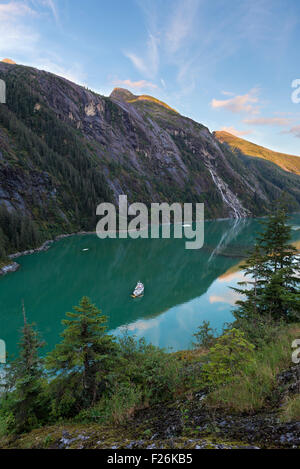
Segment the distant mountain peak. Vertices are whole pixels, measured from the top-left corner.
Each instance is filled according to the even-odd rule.
[[[112,92],[110,95],[110,98],[119,100],[127,102],[129,100],[134,99],[137,97],[128,90],[124,88],[116,87]]]
[[[205,203],[205,215],[207,219],[222,218],[240,218],[265,215],[281,196],[288,192],[287,202],[289,211],[300,211],[300,175],[287,173],[282,169],[260,158],[249,158],[220,144],[205,126],[170,110],[167,105],[150,96],[137,96],[126,89],[118,88],[112,92],[111,97],[103,97],[65,79],[30,67],[9,65],[0,61],[0,75],[11,91],[9,104],[1,107],[0,118],[0,202],[9,212],[24,213],[37,224],[46,240],[53,232],[90,231],[95,228],[94,209],[103,200],[117,205],[121,194],[126,194],[130,203],[139,200],[148,206],[153,202],[173,202]],[[8,247],[8,253],[19,248],[19,236]],[[24,245],[24,249],[32,247],[31,238],[24,235]],[[7,234],[6,217],[0,227]],[[255,155],[260,154],[261,149],[254,148]],[[244,153],[249,154],[248,143]],[[28,117],[24,118],[24,108]],[[20,95],[23,101],[19,106]],[[293,157],[300,163],[300,158]]]
[[[15,62],[11,59],[7,58],[5,58],[1,61],[8,64],[16,64],[16,62]]]
[[[273,163],[280,167],[284,170],[288,172],[300,175],[300,156],[293,155],[281,153],[274,151],[249,141],[233,135],[228,132],[224,131],[215,131],[214,135],[221,143],[225,143],[230,146],[233,150],[238,149],[243,153],[248,156],[264,159]]]
[[[110,96],[110,98],[126,102],[131,104],[139,102],[144,102],[153,103],[157,105],[161,106],[176,113],[177,113],[177,111],[162,101],[154,97],[147,95],[136,95],[132,94],[129,90],[122,88],[115,88],[112,92]]]

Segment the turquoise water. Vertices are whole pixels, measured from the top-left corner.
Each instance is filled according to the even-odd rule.
[[[232,319],[232,312],[237,296],[229,287],[237,284],[243,277],[238,265],[242,258],[252,246],[260,225],[258,220],[222,220],[205,222],[205,245],[200,251],[185,250],[185,240],[163,239],[116,240],[112,239],[100,240],[94,235],[77,236],[61,240],[53,245],[49,251],[20,258],[21,270],[0,279],[0,339],[5,340],[8,354],[15,354],[22,324],[22,300],[25,305],[29,322],[35,322],[46,343],[45,351],[50,350],[59,340],[59,335],[62,329],[61,321],[83,295],[89,296],[109,319],[109,330],[119,335],[126,326],[130,334],[142,337],[156,345],[176,350],[188,348],[191,344],[195,330],[205,320],[210,321],[212,326],[221,331],[224,324]],[[134,301],[130,295],[139,279],[145,284],[145,296]],[[293,241],[300,241],[300,215],[292,215]]]

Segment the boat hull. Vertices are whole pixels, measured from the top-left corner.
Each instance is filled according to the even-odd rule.
[[[140,282],[138,282],[135,289],[134,288],[132,295],[130,295],[134,298],[138,298],[143,296],[144,294],[144,285]]]
[[[132,294],[131,297],[135,299],[140,298],[144,296],[144,293],[143,293],[139,295],[136,295]]]

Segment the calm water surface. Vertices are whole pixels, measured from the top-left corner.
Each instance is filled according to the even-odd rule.
[[[210,321],[211,325],[221,331],[224,324],[232,319],[232,312],[237,296],[228,286],[235,286],[243,277],[238,264],[253,244],[256,234],[261,228],[258,220],[222,220],[205,222],[205,246],[199,251],[185,250],[185,240],[164,239],[146,240],[99,240],[95,235],[77,236],[59,241],[49,251],[20,258],[21,270],[0,279],[0,338],[6,341],[8,354],[15,354],[22,322],[21,305],[23,299],[30,322],[35,322],[47,344],[44,351],[50,350],[59,340],[59,335],[62,329],[61,322],[65,315],[84,295],[89,296],[109,319],[109,330],[119,335],[126,325],[130,333],[142,337],[153,344],[178,350],[188,348],[191,344],[195,330],[205,320]],[[300,214],[292,216],[293,240],[300,247]],[[135,300],[129,296],[139,279],[145,284],[145,297]]]

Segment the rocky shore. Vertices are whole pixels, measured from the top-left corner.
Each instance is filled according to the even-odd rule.
[[[1,268],[0,269],[0,276],[6,275],[8,273],[16,272],[20,267],[20,265],[18,263],[14,262],[12,263],[7,265]]]
[[[64,234],[56,236],[53,240],[47,240],[38,248],[33,249],[15,253],[8,256],[8,258],[12,261],[20,257],[26,256],[41,252],[46,251],[56,242],[62,239],[68,238],[74,236],[94,234],[94,232],[78,232],[76,233]],[[21,267],[17,262],[12,262],[0,268],[0,277],[10,273],[16,272]]]

